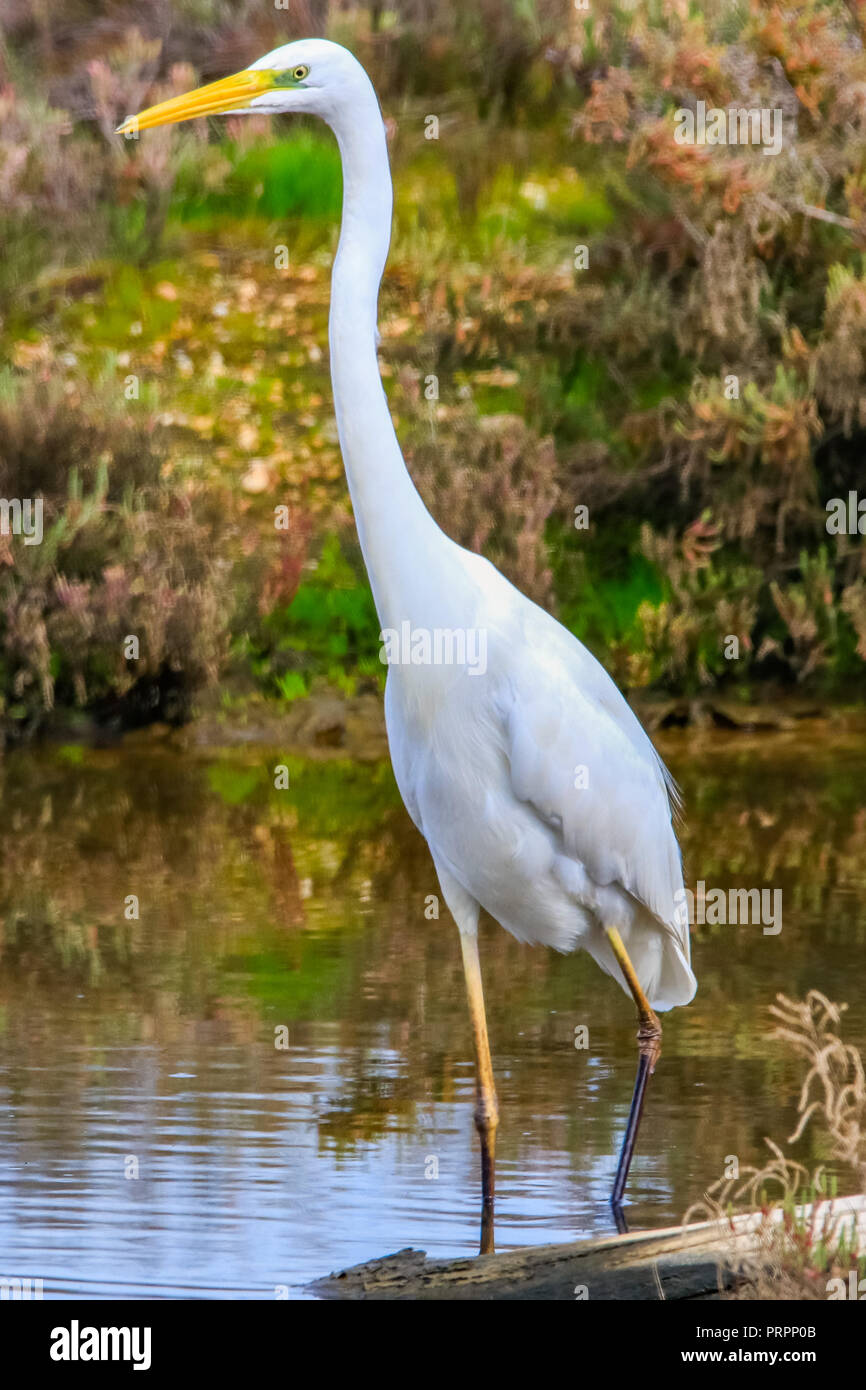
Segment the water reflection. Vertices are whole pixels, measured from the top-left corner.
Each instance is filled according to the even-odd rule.
[[[283,759],[278,749],[206,753],[156,746],[102,750],[75,747],[14,751],[0,766],[4,828],[0,891],[0,1275],[43,1277],[46,1296],[59,1293],[264,1295],[409,1243],[435,1254],[475,1253],[478,1215],[473,1056],[456,932],[449,919],[426,920],[425,899],[438,891],[427,851],[402,811],[388,765]],[[689,816],[682,834],[689,878],[717,886],[782,887],[785,925],[777,937],[753,927],[702,926],[693,945],[700,990],[694,1005],[667,1017],[663,1060],[653,1083],[630,1184],[630,1224],[668,1224],[720,1173],[727,1154],[755,1162],[765,1133],[781,1139],[792,1129],[798,1066],[766,1038],[766,1008],[779,990],[800,995],[813,985],[850,1004],[845,1036],[862,1046],[866,1022],[859,966],[866,934],[864,752],[862,737],[675,736],[664,750],[685,792]],[[482,964],[502,1117],[497,1146],[497,1248],[609,1231],[608,1197],[633,1082],[635,1025],[629,1000],[587,960],[525,949],[488,922],[482,927]],[[288,762],[290,789],[274,788],[274,767]],[[589,1026],[589,1050],[573,1046],[579,1024]]]

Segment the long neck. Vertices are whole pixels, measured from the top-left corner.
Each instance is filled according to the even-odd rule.
[[[382,627],[395,626],[416,609],[421,577],[431,566],[435,555],[450,545],[423,505],[408,473],[395,434],[380,376],[377,355],[377,306],[379,287],[388,252],[392,211],[392,189],[384,127],[372,86],[369,101],[356,110],[353,122],[335,130],[342,157],[344,193],[341,233],[332,279],[329,331],[331,370],[339,438],[361,545]]]

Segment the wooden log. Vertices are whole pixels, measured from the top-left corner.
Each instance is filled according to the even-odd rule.
[[[309,1290],[324,1299],[422,1300],[634,1300],[714,1299],[737,1282],[736,1268],[739,1257],[759,1250],[766,1228],[760,1214],[694,1224],[571,1243],[529,1247],[497,1255],[447,1260],[428,1260],[425,1252],[409,1248],[353,1267],[315,1282]],[[821,1209],[832,1209],[833,1219],[844,1220],[866,1238],[866,1197],[860,1196],[821,1204]],[[798,1208],[798,1215],[808,1220],[812,1207]]]

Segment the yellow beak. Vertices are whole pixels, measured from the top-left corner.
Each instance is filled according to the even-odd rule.
[[[134,134],[143,129],[180,122],[196,117],[243,109],[256,97],[275,88],[275,73],[264,70],[247,70],[209,84],[146,109],[137,115],[127,117],[114,133],[126,135]]]

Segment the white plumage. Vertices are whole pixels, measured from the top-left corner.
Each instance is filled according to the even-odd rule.
[[[386,691],[386,719],[394,772],[408,811],[430,847],[446,902],[459,928],[478,1062],[477,1122],[482,1139],[482,1251],[492,1250],[494,1138],[498,1117],[477,947],[480,905],[517,938],[567,951],[582,947],[635,998],[640,1022],[638,1078],[611,1201],[617,1213],[629,1170],[647,1082],[660,1053],[661,1028],[653,1010],[687,1003],[694,995],[680,857],[671,819],[670,779],[631,709],[602,667],[568,631],[511,585],[484,558],[461,549],[443,534],[425,508],[406,470],[382,386],[378,363],[377,299],[390,241],[392,192],[384,127],[374,90],[363,68],[346,49],[322,40],[303,40],[275,50],[241,73],[149,109],[120,127],[125,135],[195,116],[227,111],[308,112],[329,123],[341,149],[344,187],[341,235],[333,272],[329,329],[332,380],[340,441],[358,531],[383,632],[456,633],[483,641],[484,661],[402,661],[389,667]]]
[[[683,918],[681,859],[671,820],[669,779],[646,733],[606,672],[574,636],[512,586],[483,558],[452,546],[451,593],[431,596],[430,611],[414,617],[416,628],[461,627],[486,633],[487,673],[473,676],[466,667],[394,665],[388,670],[386,716],[394,774],[408,811],[430,847],[446,902],[462,931],[475,931],[479,904],[518,939],[567,952],[581,946],[629,992],[603,930],[618,927],[650,1002],[661,1011],[690,1001],[697,986],[690,967],[688,927]]]

